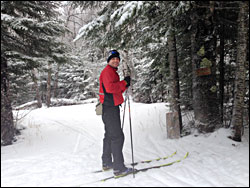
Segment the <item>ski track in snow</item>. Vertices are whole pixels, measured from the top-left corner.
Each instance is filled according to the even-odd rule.
[[[19,122],[25,128],[16,143],[10,146],[1,147],[1,186],[26,187],[32,186],[36,187],[41,186],[85,186],[98,187],[102,186],[111,187],[119,186],[120,187],[134,186],[141,187],[167,187],[182,186],[189,187],[193,186],[198,187],[211,186],[216,187],[221,186],[226,187],[245,186],[249,186],[249,132],[244,136],[243,142],[239,143],[233,141],[227,138],[229,134],[230,129],[222,129],[210,134],[194,136],[194,135],[185,136],[180,139],[169,140],[166,135],[165,116],[167,109],[164,103],[150,104],[131,103],[131,111],[134,151],[134,156],[135,162],[143,160],[149,160],[170,155],[177,150],[177,154],[165,160],[155,161],[148,163],[138,164],[135,168],[139,169],[154,165],[165,164],[183,158],[186,152],[190,153],[186,159],[167,167],[157,169],[153,169],[135,174],[135,178],[131,175],[118,179],[109,180],[105,182],[93,182],[113,175],[112,171],[95,174],[92,172],[101,168],[102,145],[104,133],[104,129],[101,116],[95,116],[95,103],[82,105],[35,109]],[[123,150],[124,154],[125,164],[132,163],[131,154],[130,132],[128,107],[126,110],[124,127],[125,141]],[[123,116],[123,107],[121,110],[121,121]]]

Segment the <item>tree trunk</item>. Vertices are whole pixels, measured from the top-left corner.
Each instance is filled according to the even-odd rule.
[[[192,29],[191,39],[192,61],[192,73],[193,77],[192,80],[194,117],[195,117],[195,125],[199,132],[207,133],[209,132],[213,132],[216,126],[220,125],[219,106],[217,97],[216,76],[215,50],[216,44],[214,33],[213,14],[210,12],[198,11],[198,9],[194,9],[191,20],[193,28]],[[209,11],[214,10],[212,7]]]
[[[224,119],[224,85],[225,87],[224,81],[225,71],[224,54],[225,41],[224,38],[224,25],[222,22],[221,27],[219,33],[220,31],[219,37],[220,35],[220,55],[219,70],[220,74],[219,81],[219,89],[220,111],[221,123],[223,123]]]
[[[123,65],[122,69],[123,67],[123,73],[124,77],[129,76],[131,76],[131,70],[129,66],[129,55],[127,50],[124,50],[125,54]]]
[[[171,17],[170,20],[170,31],[168,37],[167,35],[168,41],[168,50],[169,52],[168,59],[170,67],[170,80],[171,84],[170,91],[170,109],[173,113],[177,115],[178,123],[175,123],[175,126],[179,126],[180,127],[175,129],[180,131],[179,132],[178,134],[180,135],[182,130],[182,121],[180,105],[180,91],[179,84],[178,67],[177,58],[176,41],[174,29],[174,25],[172,22]]]
[[[54,89],[53,96],[55,98],[57,98],[58,92],[58,81],[59,69],[60,65],[58,63],[57,67],[57,71],[55,75]]]
[[[237,141],[241,141],[242,130],[243,126],[243,113],[244,107],[245,87],[246,68],[245,66],[247,54],[247,28],[245,22],[245,20],[247,17],[248,2],[240,1],[239,4],[240,10],[238,18],[238,26],[237,47],[237,64],[236,62],[237,68],[236,73],[235,84],[234,103],[232,121],[232,125],[235,130],[233,138],[233,140]]]
[[[9,83],[8,76],[7,59],[1,55],[1,145],[8,145],[13,143],[16,130],[14,124],[13,116],[11,102],[9,92]]]
[[[34,68],[32,71],[32,80],[33,80],[36,92],[36,96],[37,104],[38,108],[41,108],[42,107],[42,103],[41,96],[39,90],[39,88],[37,80],[36,70]]]
[[[47,92],[46,103],[47,107],[50,107],[51,103],[51,62],[48,62],[48,70],[47,85]]]
[[[124,50],[125,55],[124,58],[122,67],[123,69],[123,73],[124,77],[129,76],[131,77],[130,88],[129,86],[128,91],[131,95],[133,90],[132,87],[133,89],[132,76],[131,68],[130,64],[129,53],[127,50]]]

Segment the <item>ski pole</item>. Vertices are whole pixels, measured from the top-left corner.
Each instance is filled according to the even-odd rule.
[[[125,96],[126,96],[124,104],[124,109],[123,116],[122,127],[122,131],[124,126],[125,112],[126,107],[127,93],[127,89],[126,92]]]
[[[131,117],[130,104],[129,95],[127,92],[128,96],[127,94],[128,103],[129,111],[129,115],[130,129],[131,144],[132,156],[132,163],[134,164],[134,158],[133,149],[133,145],[132,132]],[[134,165],[133,166],[133,178],[135,178],[134,167]]]

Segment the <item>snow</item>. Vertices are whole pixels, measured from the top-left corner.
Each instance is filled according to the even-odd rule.
[[[106,21],[107,22],[109,19],[109,22],[116,22],[114,27],[118,27],[123,24],[131,17],[142,8],[144,3],[141,1],[132,1],[130,2],[129,2],[123,6],[122,6],[116,10],[110,15],[102,15],[96,18],[92,21],[87,24],[86,24],[80,28],[77,35],[73,41],[74,42],[75,42],[84,36],[95,27],[102,27]],[[116,18],[119,18],[119,20],[116,20]]]
[[[143,2],[139,1],[130,1],[132,2],[128,2],[126,5],[121,7],[115,11],[114,12],[110,17],[110,20],[114,20],[117,17],[119,17],[119,20],[116,22],[115,27],[119,27],[120,25],[124,24],[125,21],[129,19],[128,18],[132,17],[136,10],[139,11],[143,6]]]
[[[107,20],[107,16],[105,15],[103,15],[95,19],[89,23],[80,28],[77,35],[73,41],[74,42],[75,42],[85,35],[86,33],[87,32],[93,29],[94,27],[99,26],[103,26],[104,22]]]
[[[1,13],[1,21],[11,21],[15,18],[14,17],[7,14]]]
[[[171,162],[175,160],[183,158],[186,152],[189,152],[189,156],[179,163],[176,163],[170,166],[150,170],[136,174],[134,179],[132,175],[118,179],[114,179],[103,182],[93,182],[112,175],[112,171],[96,174],[90,172],[101,169],[102,140],[104,133],[104,129],[101,117],[95,115],[95,104],[91,99],[88,103],[71,106],[52,107],[50,108],[43,107],[32,111],[25,110],[13,113],[24,117],[19,121],[18,126],[24,127],[18,141],[11,145],[1,147],[1,187],[36,187],[40,186],[53,187],[71,186],[112,187],[118,186],[123,187],[131,186],[142,187],[193,186],[198,187],[210,186],[237,187],[245,186],[249,188],[249,133],[245,134],[242,142],[235,142],[227,138],[230,134],[230,130],[222,128],[210,134],[193,134],[178,139],[167,139],[165,114],[169,111],[165,103],[145,104],[131,102],[132,129],[133,133],[134,155],[134,161],[147,160],[165,156],[177,151],[177,154],[172,157],[165,160],[156,161],[149,164],[140,164],[136,166],[137,169]],[[125,116],[124,135],[125,133],[124,153],[125,163],[131,163],[131,153],[129,121],[127,107]],[[121,109],[121,120],[123,116],[123,106]]]

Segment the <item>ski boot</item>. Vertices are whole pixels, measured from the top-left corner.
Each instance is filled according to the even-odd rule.
[[[103,163],[102,168],[103,171],[107,171],[111,169],[113,169],[113,164],[112,163],[110,164]]]
[[[114,173],[115,178],[117,178],[128,175],[128,174],[132,174],[133,172],[133,168],[129,168],[125,167],[123,169],[119,170],[115,170],[113,171]],[[134,169],[134,172],[136,172],[136,169]]]

